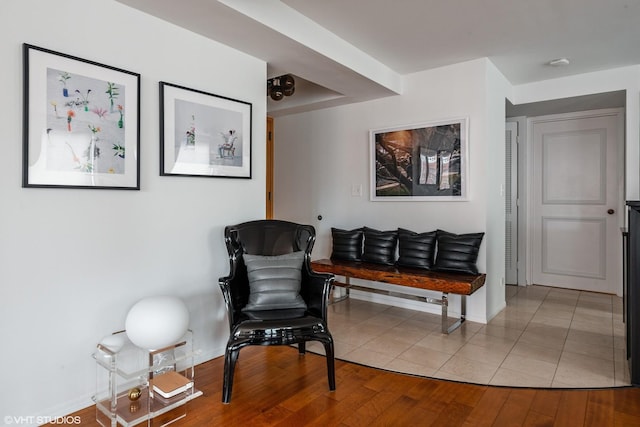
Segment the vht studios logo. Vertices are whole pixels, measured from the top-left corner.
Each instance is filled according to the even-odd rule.
[[[3,422],[4,420],[5,425],[31,425],[35,424],[40,425],[49,423],[56,425],[80,425],[82,421],[80,416],[62,416],[58,417],[46,416],[8,416],[10,415],[4,417]]]

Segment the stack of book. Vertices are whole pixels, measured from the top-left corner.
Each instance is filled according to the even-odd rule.
[[[169,371],[156,376],[152,380],[152,392],[166,399],[174,397],[192,388],[193,386],[193,381],[175,371]]]

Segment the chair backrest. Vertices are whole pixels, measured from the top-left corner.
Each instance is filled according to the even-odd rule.
[[[225,227],[225,242],[229,256],[231,281],[229,283],[229,309],[232,315],[231,320],[236,318],[234,313],[238,313],[247,304],[250,292],[246,266],[242,254],[270,256],[281,255],[304,250],[305,256],[303,267],[303,275],[310,271],[310,254],[315,241],[315,230],[313,226],[278,220],[257,220]],[[305,290],[300,291],[304,299]]]
[[[225,241],[230,258],[236,258],[244,254],[274,256],[303,250],[307,256],[311,253],[315,240],[315,230],[313,226],[278,220],[258,220],[225,227]]]

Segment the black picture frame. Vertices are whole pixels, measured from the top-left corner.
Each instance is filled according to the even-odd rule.
[[[25,43],[23,47],[23,176],[22,187],[140,190],[140,74],[78,57]]]
[[[160,176],[214,177],[251,179],[252,103],[165,82],[159,82],[160,98]]]

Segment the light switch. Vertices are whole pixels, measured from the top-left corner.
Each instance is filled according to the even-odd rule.
[[[351,195],[354,197],[362,197],[362,184],[352,184],[351,189]]]

